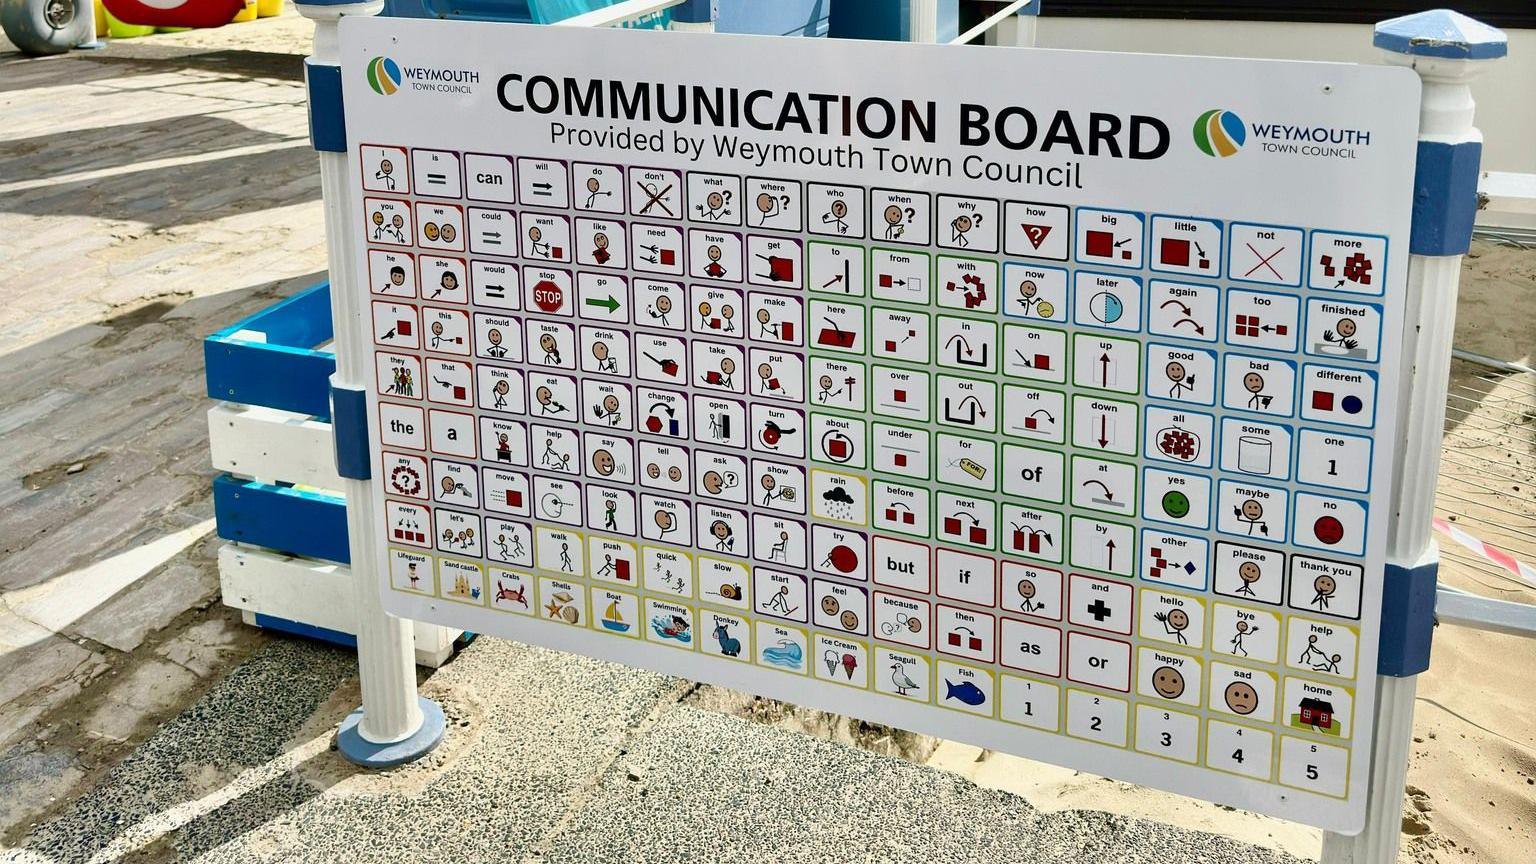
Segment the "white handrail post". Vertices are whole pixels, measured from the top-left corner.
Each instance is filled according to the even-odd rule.
[[[907,33],[909,42],[924,43],[933,43],[937,41],[937,35],[939,0],[906,0],[908,12]]]
[[[718,13],[718,0],[686,0],[683,3],[673,8],[670,29],[677,31],[714,32]]]
[[[986,34],[986,44],[993,45],[1019,47],[1035,47],[1037,37],[1037,26],[1043,0],[1034,0],[1001,22]]]
[[[1507,49],[1504,33],[1453,11],[1435,10],[1378,23],[1373,43],[1386,52],[1386,62],[1415,69],[1423,82],[1403,347],[1401,359],[1400,412],[1405,421],[1392,473],[1396,499],[1388,536],[1381,646],[1365,828],[1358,836],[1324,834],[1323,864],[1393,864],[1397,859],[1405,778],[1411,748],[1416,676],[1428,667],[1438,552],[1430,534],[1440,457],[1461,259],[1469,245],[1476,206],[1476,184],[1482,136],[1473,125],[1474,104],[1468,85],[1488,60],[1504,56]]]
[[[445,726],[441,706],[417,695],[411,622],[388,615],[382,608],[374,557],[377,530],[368,468],[366,410],[347,410],[360,404],[371,377],[368,345],[360,344],[356,334],[367,331],[358,323],[366,314],[365,292],[357,291],[358,275],[354,271],[354,244],[360,231],[353,223],[354,208],[348,181],[348,154],[342,110],[338,22],[347,15],[378,15],[384,0],[308,0],[297,5],[301,14],[315,22],[314,44],[306,65],[312,141],[319,156],[330,281],[336,370],[331,379],[333,418],[338,448],[338,470],[342,475],[345,494],[362,707],[351,713],[337,732],[338,751],[351,762],[375,769],[409,762],[429,752],[441,740]]]

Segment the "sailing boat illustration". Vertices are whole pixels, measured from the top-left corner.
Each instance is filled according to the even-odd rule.
[[[622,633],[627,632],[632,625],[628,622],[624,621],[620,613],[616,599],[609,604],[603,615],[601,621],[603,627],[611,631]]]

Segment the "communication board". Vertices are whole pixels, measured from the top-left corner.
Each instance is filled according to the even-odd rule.
[[[615,660],[1057,763],[1345,832],[1360,830],[1365,801],[1396,404],[1419,84],[1411,70],[1383,67],[347,18],[341,24],[358,284],[372,311],[361,321],[378,370],[372,394],[380,591],[394,614]]]

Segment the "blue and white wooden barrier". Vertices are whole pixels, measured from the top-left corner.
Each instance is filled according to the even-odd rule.
[[[335,356],[325,347],[332,338],[329,285],[321,283],[225,329],[205,340],[206,390],[217,403],[207,412],[212,465],[222,473],[213,483],[217,532],[225,542],[218,554],[224,604],[240,609],[247,624],[355,646],[356,614],[352,601],[345,499],[334,456],[328,380],[335,367]],[[436,625],[412,622],[415,662],[435,668],[447,660],[460,633]]]

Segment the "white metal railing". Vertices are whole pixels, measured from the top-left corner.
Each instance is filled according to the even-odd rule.
[[[1015,17],[1026,7],[1039,0],[1015,0],[1006,6],[969,30],[952,39],[948,44],[967,44],[973,39],[997,28]]]
[[[556,22],[557,26],[594,27],[607,27],[614,26],[660,12],[683,4],[687,0],[622,0],[622,2]]]

